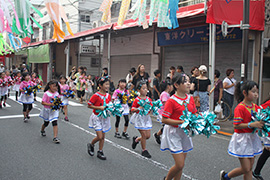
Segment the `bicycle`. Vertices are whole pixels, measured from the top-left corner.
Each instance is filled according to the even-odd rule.
[[[221,112],[214,112],[217,116],[217,118],[215,118],[221,122],[224,122],[228,120],[230,119],[228,118],[230,118],[232,114],[232,110],[230,106],[228,105],[229,104],[223,101],[221,101]],[[227,117],[224,115],[225,107],[229,109],[229,115]]]

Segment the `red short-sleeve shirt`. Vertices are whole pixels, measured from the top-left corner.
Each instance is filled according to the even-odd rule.
[[[265,108],[270,107],[270,100],[268,100],[268,101],[261,105],[260,107],[264,109],[267,109]]]
[[[183,115],[183,111],[187,108],[184,107],[187,107],[188,111],[194,114],[197,112],[197,111],[193,97],[189,95],[186,95],[186,98],[182,99],[183,98],[178,97],[175,95],[174,95],[168,100],[167,101],[165,105],[164,111],[162,115],[164,117],[169,118],[175,120],[180,120],[179,118]],[[175,126],[173,127],[177,127],[179,126]]]
[[[236,107],[234,111],[234,122],[232,123],[236,124],[247,123],[251,122],[251,116],[253,112],[257,112],[258,109],[260,109],[260,107],[253,103],[252,102],[252,106],[248,106],[242,102],[236,106]],[[254,130],[250,128],[246,128],[244,129],[234,129],[234,132],[239,133],[250,133]]]
[[[134,108],[137,108],[141,106],[137,103],[142,99],[140,97],[136,97],[132,105],[132,108],[130,109],[134,110]],[[149,97],[146,97],[144,100],[148,99],[150,101],[150,105],[153,106],[152,101]],[[150,113],[149,111],[148,115]],[[140,112],[135,112],[138,113]]]
[[[107,94],[102,94],[98,92],[94,94],[90,99],[88,103],[90,105],[99,106],[103,106],[104,101],[104,97],[106,100],[106,104],[107,104],[111,101],[111,97],[110,94],[106,93]],[[95,109],[93,111],[95,115],[99,115],[98,114]]]

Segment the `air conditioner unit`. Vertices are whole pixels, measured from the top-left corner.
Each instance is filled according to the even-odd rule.
[[[93,23],[92,28],[96,28],[101,26],[102,24],[102,22],[98,20],[99,21],[93,21]]]
[[[96,46],[90,45],[81,45],[80,52],[82,54],[96,54]]]

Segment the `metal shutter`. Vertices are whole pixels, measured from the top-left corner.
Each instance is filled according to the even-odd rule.
[[[87,71],[86,74],[89,75],[89,74],[92,75],[99,76],[100,74],[98,74],[99,70],[99,67],[91,67],[91,58],[93,57],[89,56],[81,56],[80,59],[78,67],[79,66],[87,67]],[[101,73],[101,71],[99,72]]]

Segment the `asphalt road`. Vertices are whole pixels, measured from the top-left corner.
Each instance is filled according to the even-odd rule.
[[[7,102],[9,106],[0,110],[0,180],[52,180],[50,179],[63,180],[87,179],[96,180],[116,179],[123,180],[129,179],[152,180],[160,180],[166,175],[169,169],[174,163],[172,157],[169,152],[162,152],[152,136],[147,142],[147,148],[152,156],[151,160],[140,156],[141,148],[140,143],[134,151],[131,147],[131,140],[117,139],[114,136],[114,128],[106,134],[106,141],[104,147],[104,153],[107,157],[106,161],[99,160],[96,156],[90,157],[87,152],[86,144],[92,140],[95,135],[95,131],[88,128],[88,121],[91,114],[92,110],[87,108],[86,103],[82,106],[72,99],[74,103],[68,107],[70,123],[63,121],[64,116],[60,113],[60,119],[58,123],[59,131],[60,144],[55,144],[52,142],[53,134],[51,124],[46,130],[47,137],[41,137],[40,132],[42,121],[38,116],[41,106],[40,102],[35,102],[35,106],[31,113],[31,118],[28,123],[23,123],[22,112],[22,105],[14,101],[12,96]],[[208,139],[204,136],[197,136],[193,138],[194,150],[189,153],[187,158],[185,167],[183,171],[183,179],[210,180],[218,180],[220,169],[230,170],[235,167],[239,166],[239,162],[237,158],[232,157],[227,154],[227,149],[230,137],[219,135],[213,135]],[[270,177],[270,173],[269,169],[270,161],[268,161],[263,169],[262,174],[265,178]],[[130,124],[128,131],[131,137],[139,134],[137,130]],[[157,131],[161,126],[158,122],[153,120],[153,127],[151,134]],[[114,127],[115,117],[111,118],[112,127]],[[121,119],[120,127],[122,131],[124,122]],[[42,98],[42,92],[37,95]],[[241,176],[235,179],[242,179]]]

